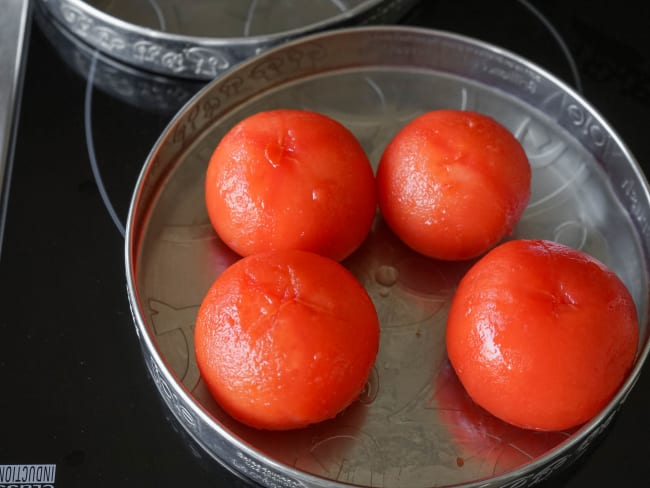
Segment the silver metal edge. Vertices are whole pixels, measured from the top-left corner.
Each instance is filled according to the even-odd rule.
[[[67,5],[107,25],[112,25],[134,33],[144,37],[148,36],[183,43],[190,43],[211,45],[240,44],[256,44],[262,42],[296,36],[342,22],[352,18],[381,4],[382,0],[367,0],[363,3],[329,19],[298,28],[271,34],[245,37],[217,37],[213,38],[178,34],[164,32],[134,24],[112,16],[89,4],[83,0],[38,0],[51,10],[56,5],[63,6]],[[390,3],[397,3],[404,2],[404,0],[394,0]]]
[[[5,0],[3,4],[3,12],[0,18],[0,64],[3,68],[0,72],[0,257],[4,238],[4,230],[9,196],[10,182],[13,164],[14,146],[19,122],[20,106],[25,67],[25,61],[31,24],[30,20],[32,10],[30,0]]]

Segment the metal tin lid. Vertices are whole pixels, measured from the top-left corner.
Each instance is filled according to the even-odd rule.
[[[345,25],[392,22],[400,18],[418,0],[232,0],[183,2],[178,0],[152,0],[137,2],[125,0],[40,0],[52,18],[93,47],[115,58],[140,68],[167,75],[206,80],[214,78],[234,65],[271,47],[312,32]]]

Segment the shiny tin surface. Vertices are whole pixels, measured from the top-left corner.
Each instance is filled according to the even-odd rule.
[[[39,0],[52,17],[61,25],[95,49],[136,67],[162,74],[202,80],[212,79],[238,63],[271,47],[303,35],[326,29],[354,24],[376,24],[396,21],[417,2],[413,0],[203,0],[188,2],[173,0],[153,0],[133,2],[126,0]]]
[[[561,82],[529,62],[494,46],[450,33],[406,27],[364,27],[314,35],[274,49],[240,65],[199,92],[172,121],[151,152],[138,181],[129,212],[125,251],[128,294],[145,360],[162,397],[185,430],[216,460],[264,486],[313,487],[462,487],[531,486],[579,459],[606,429],[635,382],[648,353],[647,307],[650,197],[648,185],[634,159],[616,133],[586,101]],[[192,342],[193,320],[204,293],[218,273],[238,258],[215,237],[203,206],[203,177],[209,156],[221,136],[237,121],[255,112],[280,107],[315,109],[336,118],[357,135],[375,165],[391,135],[416,115],[437,108],[463,108],[487,113],[508,127],[523,144],[533,167],[532,199],[513,237],[553,239],[589,252],[613,268],[629,288],[639,308],[640,345],[635,367],[613,401],[595,419],[573,431],[546,433],[524,431],[499,422],[469,402],[445,359],[444,328],[448,306],[456,284],[470,263],[444,263],[423,258],[400,244],[378,219],[365,245],[344,262],[367,288],[380,314],[382,333],[379,356],[363,396],[336,419],[300,431],[280,433],[259,432],[240,425],[223,413],[206,391],[194,362]]]

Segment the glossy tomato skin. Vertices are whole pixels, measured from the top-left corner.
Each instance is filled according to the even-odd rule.
[[[206,176],[206,206],[211,223],[223,241],[242,256],[274,250],[301,249],[317,253],[339,261],[349,255],[362,243],[369,231],[376,212],[377,201],[373,170],[363,148],[353,134],[339,122],[322,114],[304,110],[272,110],[254,114],[235,125],[220,141],[211,157]]]
[[[549,451],[567,438],[567,432],[543,432],[519,428],[511,424],[504,422],[477,405],[469,396],[458,379],[449,361],[443,361],[438,368],[434,383],[433,403],[439,416],[439,420],[447,429],[460,457],[490,469],[490,474],[512,471]]]
[[[507,129],[490,117],[475,112],[456,110],[436,110],[417,117],[399,131],[386,147],[378,166],[377,181],[379,204],[382,214],[391,228],[407,245],[427,256],[447,260],[461,260],[479,256],[510,234],[527,206],[530,196],[531,169],[525,151],[517,140]]]
[[[379,337],[378,318],[373,305],[365,290],[348,270],[333,260],[306,251],[290,250],[257,254],[242,259],[234,264],[218,277],[208,292],[198,312],[195,329],[196,358],[202,377],[213,396],[226,412],[243,423],[259,429],[282,430],[299,428],[334,417],[356,399],[364,387],[378,351]]]
[[[475,402],[502,420],[523,428],[542,430],[561,430],[582,424],[592,418],[611,400],[631,369],[637,351],[638,327],[636,307],[625,285],[609,268],[587,254],[554,242],[537,240],[513,240],[496,247],[477,262],[462,279],[452,301],[448,318],[446,339],[449,358],[464,387]]]

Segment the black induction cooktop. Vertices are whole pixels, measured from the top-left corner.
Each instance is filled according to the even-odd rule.
[[[155,486],[240,487],[253,486],[214,462],[186,436],[162,402],[145,367],[133,325],[125,288],[123,241],[124,225],[135,181],[151,147],[176,111],[201,87],[201,83],[158,78],[93,62],[90,49],[78,46],[35,12],[31,19],[22,95],[12,160],[5,173],[4,194],[6,216],[0,263],[0,464],[5,471],[20,466],[44,466],[52,476],[24,486],[84,487],[91,486]],[[504,47],[536,63],[578,90],[607,120],[628,146],[645,172],[650,172],[650,143],[645,126],[650,118],[650,7],[600,1],[425,0],[408,13],[400,22],[461,33]],[[618,415],[587,456],[543,485],[573,488],[600,486],[650,487],[647,441],[650,437],[650,377],[646,368]]]

